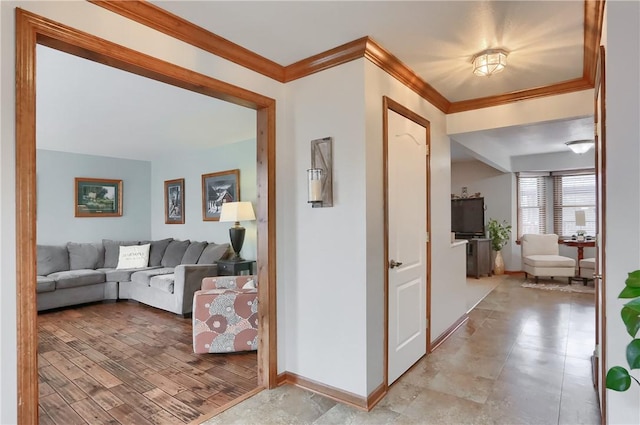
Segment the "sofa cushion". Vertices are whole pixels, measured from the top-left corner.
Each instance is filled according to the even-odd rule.
[[[192,241],[185,252],[180,264],[196,264],[203,251],[207,245],[207,242],[202,242]]]
[[[524,264],[534,267],[542,268],[559,267],[575,267],[575,260],[571,258],[557,255],[531,255],[523,258]]]
[[[173,238],[169,238],[150,242],[151,244],[149,258],[149,266],[160,266],[162,258],[170,242],[173,241]]]
[[[580,260],[579,265],[580,268],[583,269],[581,268],[595,269],[595,258],[587,258]]]
[[[197,264],[214,264],[224,256],[228,250],[230,245],[228,243],[222,244],[209,243],[204,249],[197,262]]]
[[[69,255],[66,246],[46,245],[37,245],[37,275],[44,276],[57,272],[69,270]]]
[[[147,270],[156,269],[159,267],[149,267],[141,269],[142,268],[128,269],[97,269],[105,274],[105,280],[108,282],[127,282],[131,281],[131,275],[137,272]]]
[[[190,244],[189,240],[182,241],[173,240],[169,244],[165,252],[161,261],[161,266],[166,267],[174,267],[180,264],[183,257],[186,251]]]
[[[105,239],[102,240],[105,250],[105,258],[103,266],[105,268],[116,268],[118,263],[119,255],[119,246],[127,246],[138,245],[138,241],[120,241]]]
[[[131,276],[131,282],[146,285],[144,286],[149,286],[151,278],[155,276],[167,274],[173,274],[175,268],[167,267],[162,268],[158,268],[147,270],[138,271],[134,272]]]
[[[149,286],[163,291],[169,293],[173,294],[174,290],[174,282],[175,274],[165,274],[163,275],[153,276],[149,282]]]
[[[38,293],[47,292],[51,292],[55,290],[55,281],[52,279],[48,277],[44,276],[37,276],[37,283],[36,292]]]
[[[86,269],[84,270],[79,270],[63,271],[50,274],[48,277],[56,281],[56,290],[97,284],[105,282],[105,274],[99,271]]]
[[[144,268],[148,267],[149,257],[150,243],[142,245],[128,246],[119,246],[119,255],[117,269]]]
[[[100,243],[83,243],[67,242],[67,248],[69,256],[70,270],[89,269],[96,269],[102,267],[104,262],[104,246]]]

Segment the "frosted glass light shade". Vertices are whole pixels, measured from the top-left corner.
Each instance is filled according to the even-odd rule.
[[[582,227],[586,226],[586,218],[585,211],[583,210],[576,210],[575,212],[575,216],[576,226],[578,226]]]
[[[573,152],[578,154],[582,154],[586,152],[591,149],[594,145],[594,141],[592,140],[575,140],[577,141],[572,141],[564,143],[573,151]]]
[[[256,219],[253,208],[251,202],[227,202],[222,204],[222,209],[220,215],[220,222],[230,222],[251,221]]]
[[[478,76],[489,76],[503,71],[506,65],[508,52],[500,49],[488,49],[474,56],[472,61],[474,74]]]

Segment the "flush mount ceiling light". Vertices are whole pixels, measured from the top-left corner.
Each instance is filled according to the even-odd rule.
[[[586,152],[591,149],[594,145],[594,141],[592,140],[575,140],[577,141],[572,141],[564,143],[573,151],[573,152],[578,154],[582,154]]]
[[[472,60],[474,74],[478,76],[490,76],[500,72],[505,68],[508,52],[502,49],[487,49],[475,55]]]

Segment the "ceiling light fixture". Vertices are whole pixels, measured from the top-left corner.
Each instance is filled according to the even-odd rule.
[[[594,145],[594,141],[592,140],[575,140],[577,141],[572,141],[564,143],[573,151],[573,152],[578,154],[582,154],[586,152],[591,149]]]
[[[487,49],[475,55],[472,60],[474,74],[478,76],[490,76],[500,72],[505,68],[508,52],[501,49]]]

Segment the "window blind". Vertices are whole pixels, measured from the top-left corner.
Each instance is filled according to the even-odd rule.
[[[542,234],[546,233],[547,205],[547,183],[549,174],[517,173],[517,180],[518,206],[517,214],[518,222],[518,239],[524,234]]]
[[[580,230],[585,231],[587,235],[596,235],[596,229],[595,173],[591,171],[586,171],[570,173],[571,172],[558,172],[552,174],[553,183],[554,215],[554,233],[566,238],[576,234]],[[583,210],[585,215],[585,226],[577,226],[576,221],[576,211]]]

